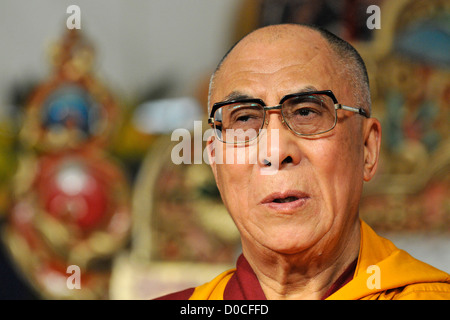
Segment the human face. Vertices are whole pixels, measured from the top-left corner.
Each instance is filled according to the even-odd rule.
[[[338,111],[338,125],[331,131],[319,136],[309,137],[298,137],[282,123],[279,110],[272,110],[268,112],[267,141],[271,141],[271,135],[278,133],[278,143],[267,143],[269,161],[279,159],[271,165],[277,168],[276,174],[263,174],[262,168],[267,166],[265,159],[258,158],[258,162],[211,164],[223,201],[240,231],[244,249],[252,246],[290,255],[315,247],[319,253],[335,248],[344,237],[342,235],[357,224],[358,206],[364,178],[364,161],[365,157],[364,142],[363,118],[348,111]],[[333,53],[323,39],[315,32],[307,30],[293,37],[282,37],[275,40],[265,38],[264,34],[254,35],[259,39],[243,39],[229,55],[216,76],[211,98],[211,103],[226,100],[231,96],[241,95],[261,99],[268,105],[276,105],[284,95],[306,90],[332,90],[340,103],[354,106],[353,95],[337,69]],[[214,151],[217,155],[237,146],[215,141]],[[252,151],[252,145],[246,149],[247,161]]]

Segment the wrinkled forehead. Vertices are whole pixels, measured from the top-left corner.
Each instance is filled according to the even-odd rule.
[[[294,28],[294,30],[288,29],[272,31],[268,30],[261,30],[252,34],[240,41],[228,55],[215,75],[214,84],[211,90],[212,103],[216,102],[230,91],[237,90],[254,85],[261,85],[261,83],[274,84],[282,84],[284,79],[292,82],[296,80],[303,83],[314,82],[318,85],[329,86],[333,76],[336,72],[336,56],[327,43],[317,31],[304,28]]]

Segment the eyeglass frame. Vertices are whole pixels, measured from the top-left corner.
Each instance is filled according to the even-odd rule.
[[[363,108],[357,108],[339,104],[335,96],[331,90],[324,90],[320,91],[310,91],[304,92],[285,95],[280,101],[279,104],[271,107],[266,105],[262,99],[255,98],[241,99],[228,100],[220,102],[214,103],[210,113],[210,117],[208,119],[208,124],[215,130],[214,116],[215,112],[220,108],[227,105],[238,103],[257,103],[263,108],[264,112],[262,125],[256,137],[251,140],[243,142],[226,142],[217,137],[221,142],[233,144],[250,142],[258,137],[262,128],[266,125],[268,125],[265,120],[266,116],[266,111],[275,110],[279,110],[282,116],[282,120],[293,133],[298,136],[310,136],[319,135],[330,131],[334,129],[337,123],[337,110],[341,109],[359,114],[367,118],[371,117]],[[289,124],[285,119],[281,109],[284,102],[289,99],[308,95],[312,94],[323,94],[331,98],[334,104],[335,110],[335,118],[333,126],[329,129],[320,133],[306,134],[298,133],[291,128]]]

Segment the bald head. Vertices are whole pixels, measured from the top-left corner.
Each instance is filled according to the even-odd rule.
[[[208,111],[215,101],[211,101],[211,96],[214,89],[216,76],[221,70],[225,63],[231,55],[238,55],[244,47],[255,43],[259,43],[268,46],[275,46],[278,42],[287,40],[293,42],[293,46],[298,45],[304,47],[313,47],[319,45],[323,45],[328,47],[331,62],[341,77],[347,81],[347,86],[353,89],[353,94],[354,100],[358,106],[363,108],[370,114],[371,108],[369,82],[366,67],[361,57],[354,47],[344,40],[338,37],[326,30],[316,27],[297,24],[282,24],[269,26],[258,29],[252,32],[233,45],[220,61],[211,78],[209,90]],[[280,51],[279,55],[282,59],[284,52]],[[252,54],[257,55],[257,52]]]

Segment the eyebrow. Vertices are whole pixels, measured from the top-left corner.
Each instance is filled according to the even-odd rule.
[[[238,100],[249,99],[255,98],[250,95],[243,93],[239,91],[233,91],[225,97],[224,101]]]
[[[259,98],[244,93],[240,91],[236,90],[237,91],[233,91],[225,97],[223,101],[241,100],[248,99],[257,99]],[[298,94],[302,93],[318,91],[319,90],[315,87],[311,85],[308,85],[294,92],[288,94]]]
[[[311,85],[308,85],[297,91],[292,93],[293,94],[299,94],[303,93],[319,91],[317,88]]]

